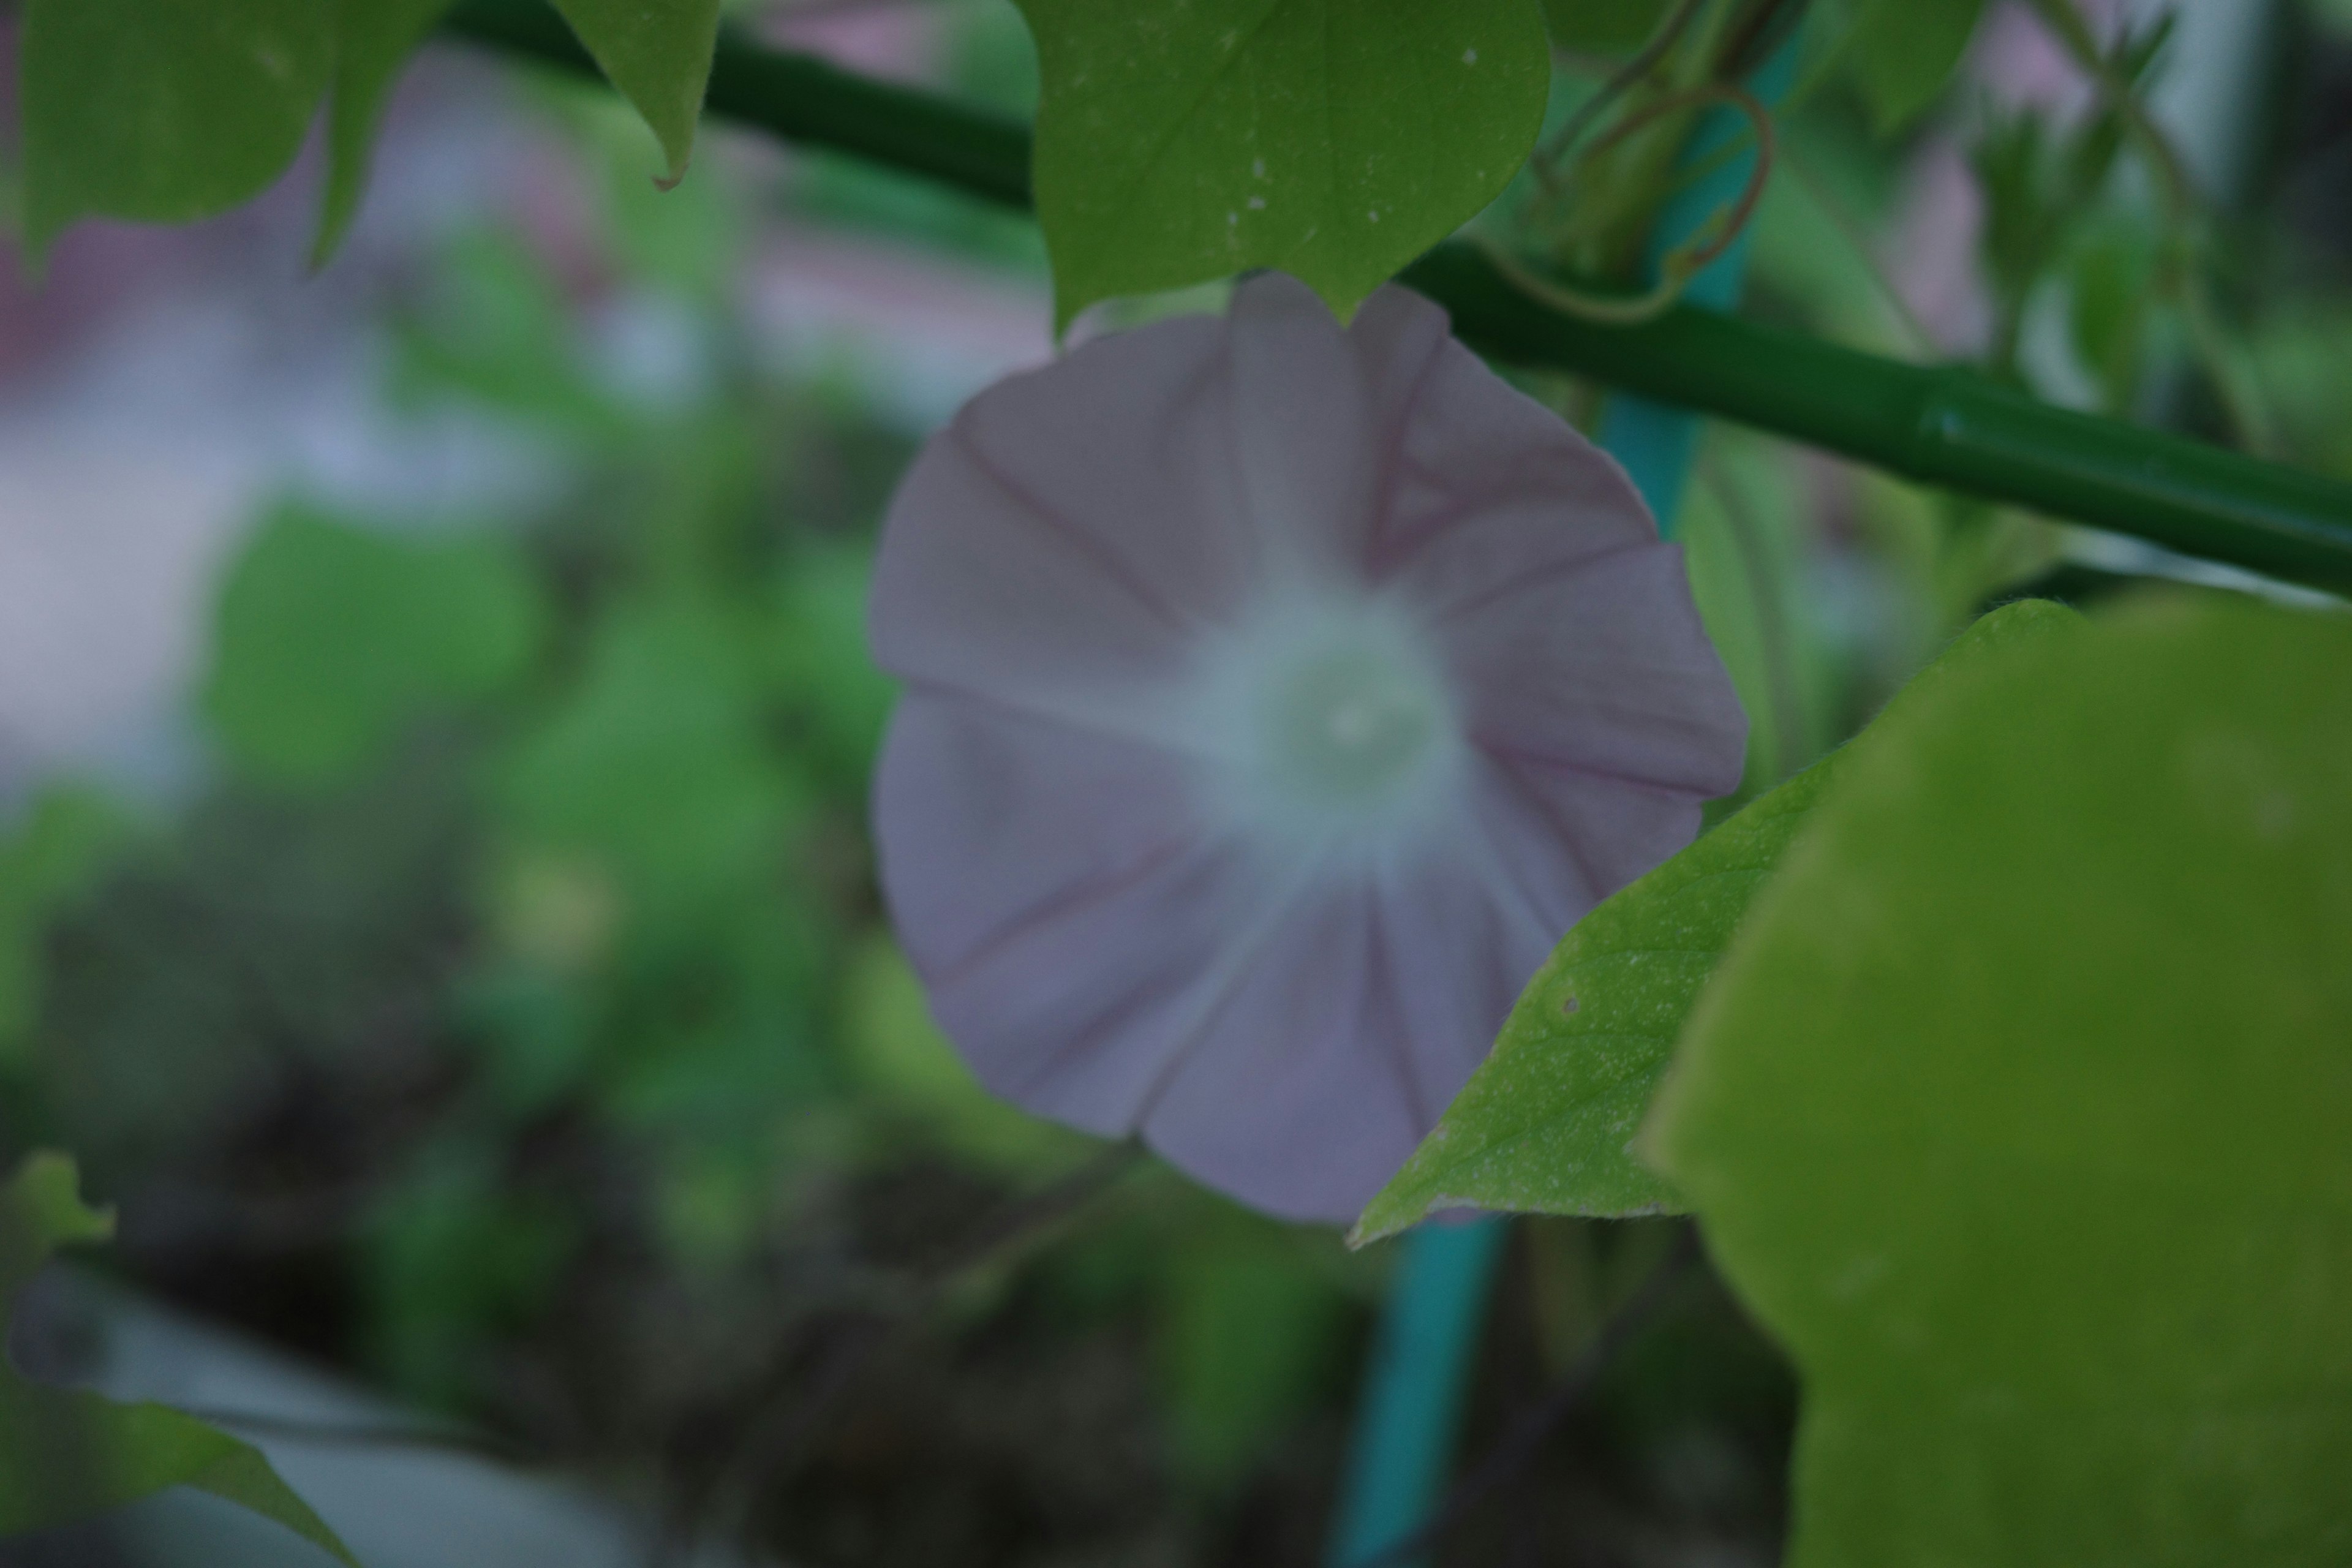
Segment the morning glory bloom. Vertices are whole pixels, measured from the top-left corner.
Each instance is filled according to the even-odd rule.
[[[1378,293],[1344,330],[1303,284],[1267,274],[1242,285],[1227,316],[1174,319],[1101,339],[980,394],[921,451],[887,512],[871,609],[877,657],[906,684],[879,763],[875,814],[882,883],[896,926],[942,1028],[987,1087],[1031,1110],[1106,1136],[1135,1132],[1195,1178],[1278,1215],[1347,1221],[1404,1160],[1486,1053],[1519,991],[1561,935],[1597,902],[1692,839],[1702,803],[1738,784],[1747,722],[1694,606],[1684,567],[1616,464],[1454,341],[1442,310],[1401,287]]]

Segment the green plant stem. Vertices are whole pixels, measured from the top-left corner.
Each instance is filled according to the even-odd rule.
[[[1919,481],[2150,540],[2173,549],[2335,591],[2352,591],[2352,486],[2167,434],[2050,406],[1965,369],[1906,364],[1690,305],[1634,325],[1611,325],[1569,319],[1527,297],[1471,247],[1449,242],[1408,268],[1403,280],[1447,308],[1462,337],[1501,361],[1573,372],[1645,396],[1751,426]],[[875,160],[1012,206],[1026,205],[1029,134],[1018,122],[926,92],[878,82],[729,33],[720,41],[708,99],[710,111],[793,139]],[[594,68],[560,21],[537,0],[465,0],[446,24],[455,33],[581,72]]]
[[[1462,338],[1500,359],[1573,370],[1644,396],[1704,411],[1824,448],[1922,482],[2114,530],[2285,579],[2338,590],[2352,588],[2352,486],[2121,422],[2053,407],[1959,367],[1909,365],[1687,305],[1635,326],[1576,321],[1528,301],[1483,255],[1449,244],[1408,268],[1404,279],[1446,306]]]

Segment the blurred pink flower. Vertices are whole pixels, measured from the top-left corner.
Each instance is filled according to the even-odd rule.
[[[908,684],[881,758],[875,810],[883,883],[897,925],[941,1026],[988,1087],[1027,1109],[1107,1136],[1133,1132],[1201,1181],[1283,1216],[1349,1220],[1415,1145],[1485,1054],[1522,985],[1575,920],[1695,836],[1701,804],[1740,776],[1746,720],[1695,610],[1682,564],[1615,464],[1454,342],[1437,307],[1391,286],[1342,330],[1304,285],[1274,274],[1244,284],[1227,318],[1178,318],[1100,340],[979,395],[927,446],[893,501],[882,539],[871,620],[877,658]]]

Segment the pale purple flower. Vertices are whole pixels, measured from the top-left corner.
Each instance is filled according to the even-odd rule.
[[[1419,1142],[1486,1052],[1521,987],[1566,930],[1605,896],[1691,840],[1701,805],[1739,778],[1746,720],[1695,610],[1683,566],[1614,463],[1455,343],[1438,308],[1395,286],[1376,294],[1345,331],[1301,283],[1267,274],[1242,286],[1226,318],[1180,318],[1101,339],[980,394],[924,449],[892,503],[882,538],[871,624],[878,659],[907,684],[880,762],[875,818],[887,900],[940,1024],[986,1086],[1027,1109],[1108,1136],[1137,1131],[1181,1169],[1253,1205],[1289,1217],[1349,1220]]]

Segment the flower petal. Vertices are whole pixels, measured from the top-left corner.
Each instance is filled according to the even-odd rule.
[[[1253,566],[1253,545],[1234,492],[1230,456],[1231,394],[1219,321],[1191,317],[1090,342],[1045,369],[1013,377],[981,394],[924,449],[894,497],[883,531],[871,609],[871,636],[877,661],[899,676],[1118,732],[1172,740],[1165,714],[1138,709],[1137,697],[1176,679],[1196,627],[1230,614]]]
[[[902,699],[887,740],[876,783],[876,835],[885,892],[901,941],[930,994],[936,1018],[985,1085],[1026,1108],[1107,1135],[1128,1132],[1181,1037],[1188,1000],[1250,900],[1234,857],[1207,844],[1198,827],[1183,761],[1147,748],[918,690]]]
[[[1373,517],[1379,474],[1372,387],[1357,345],[1314,291],[1287,275],[1269,272],[1247,279],[1235,291],[1227,325],[1226,346],[1233,383],[1232,437],[1237,476],[1263,552],[1261,576],[1304,573],[1319,581],[1360,582],[1368,529]]]
[[[1383,574],[1411,564],[1421,573],[1435,604],[1480,595],[1528,573],[1562,569],[1573,562],[1657,540],[1656,525],[1621,466],[1551,412],[1509,385],[1458,341],[1444,337],[1405,384],[1401,362],[1391,373],[1409,392],[1386,447],[1381,513],[1373,547],[1373,564]],[[1418,315],[1399,303],[1389,308],[1408,321]],[[1444,547],[1433,562],[1418,558],[1440,544]],[[1415,320],[1414,335],[1427,328]]]
[[[1087,345],[1050,368],[984,393],[927,449],[893,504],[877,569],[874,640],[884,663],[910,680],[877,773],[876,823],[885,893],[938,1019],[987,1086],[1030,1109],[1108,1135],[1134,1131],[1200,1179],[1277,1214],[1345,1221],[1404,1159],[1475,1067],[1546,952],[1593,904],[1690,840],[1702,800],[1737,784],[1746,723],[1693,606],[1681,566],[1616,465],[1455,343],[1439,310],[1401,288],[1381,290],[1344,331],[1303,285],[1271,274],[1244,283],[1225,321],[1171,321]],[[1410,624],[1419,664],[1442,659],[1450,734],[1435,795],[1322,844],[1323,805],[1268,835],[1275,806],[1233,786],[1266,740],[1265,693],[1292,691],[1327,612],[1334,626]]]
[[[1397,454],[1406,420],[1422,395],[1444,348],[1452,342],[1449,319],[1443,309],[1409,289],[1391,283],[1374,293],[1360,308],[1347,330],[1370,390],[1377,453],[1385,459]]]
[[[1677,546],[1655,544],[1615,552],[1572,565],[1563,574],[1537,574],[1477,601],[1461,601],[1441,625],[1473,745],[1503,761],[1558,772],[1581,773],[1694,805],[1736,789],[1744,763],[1747,721],[1728,678],[1699,619]]]
[[[1701,799],[1687,793],[1664,790],[1584,770],[1560,767],[1529,758],[1483,756],[1475,786],[1488,851],[1489,885],[1503,890],[1527,916],[1520,922],[1542,930],[1545,952],[1594,906],[1691,843],[1701,823]]]
[[[1391,997],[1425,976],[1385,974],[1391,954],[1377,928],[1371,900],[1361,890],[1319,896],[1309,907],[1291,910],[1264,941],[1246,952],[1150,1105],[1143,1129],[1150,1145],[1177,1166],[1219,1190],[1285,1218],[1341,1222],[1350,1219],[1408,1154],[1427,1125],[1413,1040]]]
[[[1496,813],[1491,799],[1464,818],[1465,834],[1449,853],[1389,870],[1379,889],[1383,937],[1392,956],[1391,973],[1400,979],[1391,1001],[1416,1043],[1421,1132],[1424,1136],[1490,1049],[1518,996],[1559,938],[1591,905],[1569,857],[1517,816]]]
[[[1424,857],[1412,865],[1321,888],[1286,911],[1267,936],[1249,941],[1220,1004],[1171,1071],[1143,1122],[1148,1142],[1181,1169],[1244,1201],[1290,1219],[1349,1222],[1420,1142],[1486,1053],[1524,984],[1564,928],[1529,918],[1531,906],[1517,895],[1499,900],[1490,855],[1465,858]],[[1554,886],[1546,900],[1557,906],[1574,898],[1571,889]]]

